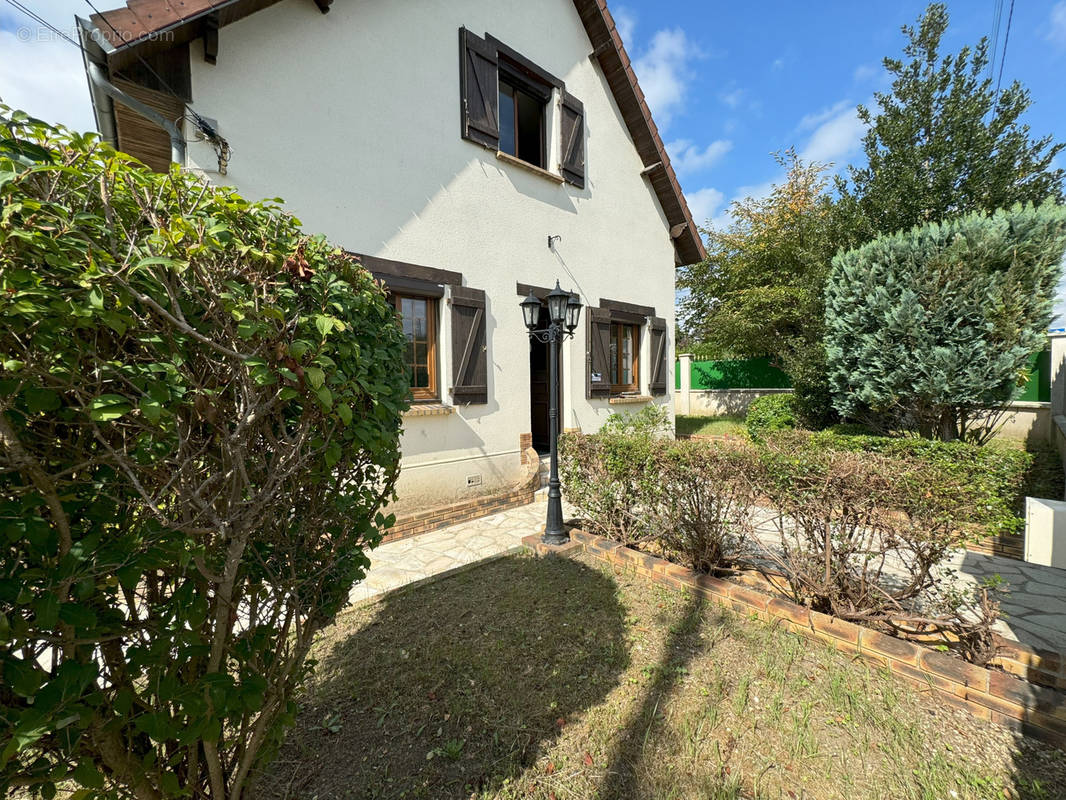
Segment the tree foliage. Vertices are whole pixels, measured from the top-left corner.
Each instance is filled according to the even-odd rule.
[[[840,183],[842,203],[858,206],[869,236],[905,230],[917,224],[942,220],[971,211],[991,211],[1026,202],[1039,203],[1050,197],[1062,200],[1064,171],[1051,166],[1064,144],[1053,144],[1051,135],[1035,140],[1021,118],[1032,102],[1029,92],[1017,80],[997,94],[991,77],[984,77],[989,64],[988,41],[984,38],[974,47],[962,47],[957,53],[940,56],[940,46],[949,21],[945,4],[933,2],[915,25],[901,28],[908,40],[903,52],[906,59],[886,58],[882,62],[892,78],[892,91],[875,93],[876,109],[858,106],[859,119],[869,128],[862,142],[867,164],[849,169],[850,185]]]
[[[348,591],[369,564],[363,549],[378,542],[398,468],[398,434],[407,396],[401,333],[385,294],[366,271],[270,204],[254,203],[181,172],[159,175],[87,136],[54,129],[0,108],[0,490],[0,785],[51,797],[59,783],[87,797],[241,797],[257,759],[271,750],[294,713],[294,693],[308,672],[305,656],[313,637],[347,603]]]
[[[836,256],[826,290],[826,347],[835,406],[842,415],[867,421],[887,430],[904,430],[943,440],[987,437],[995,421],[983,409],[1000,407],[1018,392],[1030,356],[1044,346],[1066,243],[1066,207],[1048,201],[1040,206],[1018,206],[989,215],[975,212],[944,223],[930,223],[904,232],[881,236],[865,246]]]
[[[684,331],[717,357],[768,357],[788,373],[796,390],[801,412],[810,422],[819,423],[828,402],[822,344],[823,332],[823,289],[830,261],[841,245],[851,242],[845,218],[836,212],[827,190],[826,165],[803,162],[791,149],[774,157],[787,171],[785,179],[764,198],[746,198],[731,205],[732,222],[727,230],[706,230],[708,257],[704,262],[680,269],[677,287],[688,291],[679,302]]]

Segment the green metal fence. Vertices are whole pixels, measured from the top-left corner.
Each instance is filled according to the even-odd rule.
[[[1030,361],[1029,368],[1029,378],[1022,392],[1016,400],[1022,401],[1039,402],[1050,402],[1051,386],[1050,348],[1033,356]]]
[[[750,388],[754,389],[787,388],[791,386],[788,376],[778,368],[771,365],[768,358],[741,360],[712,360],[691,362],[691,387],[693,391]],[[1033,356],[1030,361],[1028,380],[1017,400],[1032,402],[1049,402],[1051,380],[1050,353],[1050,348]],[[681,389],[680,360],[675,366],[675,389]]]
[[[693,391],[739,388],[790,388],[791,384],[787,375],[776,367],[772,366],[767,358],[736,360],[691,361],[691,387]],[[675,388],[680,389],[680,369],[675,367]]]

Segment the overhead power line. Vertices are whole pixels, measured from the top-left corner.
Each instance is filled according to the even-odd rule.
[[[1000,64],[995,95],[997,103],[999,98],[1004,66],[1012,20],[1014,5],[1014,0],[1011,0],[1011,4],[1009,10],[1007,26],[1005,33],[1003,47],[1000,58]]]
[[[231,150],[225,138],[218,134],[217,130],[199,114],[189,106],[188,102],[176,92],[140,54],[133,53],[147,71],[156,79],[165,92],[181,103],[183,108],[183,117],[194,124],[206,140],[215,147],[221,174],[225,174]],[[4,0],[13,8],[40,25],[67,43],[75,47],[88,59],[92,60],[92,55],[75,39],[18,0]],[[90,0],[85,1],[97,16],[104,20],[121,40],[121,34],[93,4]]]
[[[186,116],[197,128],[208,142],[214,145],[218,160],[220,173],[225,174],[231,151],[229,144],[207,120],[197,113],[143,57],[138,52],[134,51],[135,56],[141,64],[171,96],[182,102],[183,108],[192,117]],[[113,31],[120,42],[124,37],[105,15],[100,12],[91,0],[84,0],[91,9]]]

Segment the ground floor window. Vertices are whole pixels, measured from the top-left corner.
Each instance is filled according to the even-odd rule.
[[[616,323],[611,325],[610,356],[610,370],[611,388],[613,393],[636,391],[639,384],[639,346],[639,326]]]
[[[403,329],[407,344],[406,348],[405,363],[414,400],[439,400],[436,361],[437,328],[436,323],[436,301],[431,298],[393,294],[394,304],[402,320]]]

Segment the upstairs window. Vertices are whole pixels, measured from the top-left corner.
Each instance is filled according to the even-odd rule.
[[[540,86],[523,79],[501,62],[499,72],[499,116],[500,128],[499,151],[516,157],[542,169],[546,169],[545,111],[552,92],[550,86]]]
[[[462,137],[496,152],[499,159],[516,158],[550,174],[551,179],[585,189],[585,136],[583,103],[566,90],[565,83],[487,33],[483,39],[463,27],[459,31],[461,69],[460,73],[461,125]],[[549,155],[557,152],[558,160],[549,164]],[[553,97],[559,98],[558,111],[554,110]]]

